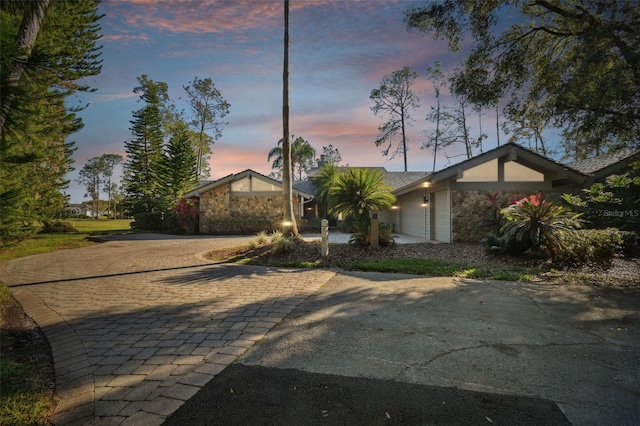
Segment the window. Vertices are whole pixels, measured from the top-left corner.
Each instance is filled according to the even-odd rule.
[[[281,188],[275,184],[268,182],[258,178],[252,177],[246,177],[231,183],[231,192],[239,193],[260,192],[280,192]]]
[[[234,192],[251,192],[251,180],[247,178],[242,179],[231,183],[231,191]]]

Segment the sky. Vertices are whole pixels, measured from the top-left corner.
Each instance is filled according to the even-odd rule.
[[[88,159],[105,154],[125,155],[124,141],[131,139],[130,123],[133,111],[142,107],[133,91],[139,76],[146,74],[150,79],[167,83],[170,96],[179,109],[189,110],[183,87],[195,78],[210,78],[231,106],[220,138],[212,147],[211,180],[249,169],[268,175],[272,170],[267,155],[282,137],[282,89],[284,2],[280,0],[259,1],[103,0],[98,11],[105,15],[100,21],[103,68],[100,74],[89,81],[95,92],[78,94],[70,103],[90,104],[80,114],[85,128],[71,136],[77,148],[73,156],[75,171],[69,174],[71,203],[79,203],[86,199],[84,189],[74,181]],[[320,154],[323,146],[331,145],[339,150],[345,165],[385,167],[388,171],[403,171],[403,156],[391,159],[382,155],[382,147],[375,147],[378,129],[387,119],[373,115],[370,94],[386,75],[410,65],[419,75],[412,89],[420,99],[420,108],[410,112],[415,121],[408,129],[408,171],[432,171],[434,152],[420,149],[434,125],[424,120],[431,106],[435,105],[435,95],[424,71],[437,60],[442,62],[445,73],[453,71],[465,56],[448,51],[446,42],[434,40],[430,35],[407,29],[403,11],[421,2],[407,0],[290,0],[290,74],[291,134],[305,138]],[[495,115],[488,111],[482,118],[485,151],[497,145]],[[438,156],[435,169],[440,169],[464,159]],[[475,116],[470,118],[472,135],[478,137],[480,120]],[[446,88],[441,91],[442,103],[451,102]],[[449,151],[449,157],[462,151],[462,146]],[[499,134],[500,142],[506,142],[505,134]]]

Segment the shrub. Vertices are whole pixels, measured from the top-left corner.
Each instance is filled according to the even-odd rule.
[[[637,247],[639,241],[638,236],[635,232],[631,231],[621,231],[622,243],[622,253],[625,255],[632,255]]]
[[[395,244],[394,238],[392,234],[392,227],[387,223],[379,223],[379,237],[378,241],[380,246],[391,246]],[[371,227],[370,225],[364,230],[359,230],[351,236],[349,240],[349,244],[360,245],[371,245]]]
[[[213,235],[253,235],[263,231],[268,232],[272,232],[282,228],[282,220],[257,218],[234,218],[230,219],[210,218],[201,223],[200,232]],[[306,221],[302,219],[297,219],[298,228],[301,232],[306,225]]]
[[[562,248],[563,241],[560,237],[561,232],[569,232],[581,226],[580,214],[576,214],[566,207],[545,200],[542,194],[526,197],[500,211],[508,222],[500,230],[504,238],[507,251],[516,254],[523,252],[531,248],[542,248],[553,260]]]
[[[280,231],[278,230],[273,232],[271,242],[274,247],[276,254],[284,254],[289,252],[293,249],[294,245],[294,241],[290,239]]]
[[[257,237],[253,239],[248,243],[248,247],[253,250],[254,249],[265,244],[268,240],[268,236],[266,232],[265,231],[261,231],[255,236]]]
[[[41,228],[40,233],[62,233],[67,232],[64,223],[58,220],[44,220],[42,230]]]
[[[189,199],[181,198],[178,202],[172,209],[173,213],[174,213],[179,227],[188,234],[191,234],[195,232],[199,214],[197,200],[195,199]]]
[[[147,230],[157,232],[166,232],[177,233],[182,231],[175,214],[171,211],[166,212],[142,212],[134,215],[135,222],[131,224],[131,229]]]
[[[44,220],[43,222],[43,226],[40,230],[39,232],[42,233],[63,233],[64,231],[64,226],[61,221],[53,220]]]
[[[563,241],[563,248],[558,253],[554,260],[558,263],[570,266],[577,266],[585,264],[589,264],[601,266],[609,266],[614,259],[615,255],[623,252],[625,243],[625,237],[629,241],[633,239],[628,236],[617,228],[608,228],[606,229],[586,229],[573,232],[565,232],[560,235]]]
[[[268,240],[268,236],[266,231],[260,231],[257,235],[257,241],[258,245],[262,245],[266,243]]]

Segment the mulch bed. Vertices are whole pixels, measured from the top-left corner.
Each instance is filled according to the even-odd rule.
[[[588,267],[561,269],[556,268],[546,259],[534,253],[528,253],[523,256],[517,257],[487,253],[480,244],[442,243],[400,244],[372,250],[367,247],[347,244],[330,244],[328,258],[322,259],[320,255],[320,243],[300,241],[295,243],[295,247],[287,253],[277,254],[272,246],[267,244],[253,248],[243,247],[213,251],[204,256],[214,260],[237,259],[251,259],[252,264],[267,266],[279,265],[301,261],[314,262],[321,260],[321,266],[329,268],[338,266],[343,263],[356,260],[365,261],[373,261],[387,259],[395,259],[425,258],[461,262],[474,265],[484,264],[529,267],[538,270],[538,281],[560,283],[613,287],[640,287],[640,257],[624,258],[615,258],[610,266],[606,268],[594,266]]]

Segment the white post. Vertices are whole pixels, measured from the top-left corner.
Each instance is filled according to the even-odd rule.
[[[322,219],[321,222],[321,256],[323,257],[327,257],[329,253],[328,239],[329,231],[328,220],[326,219]]]

